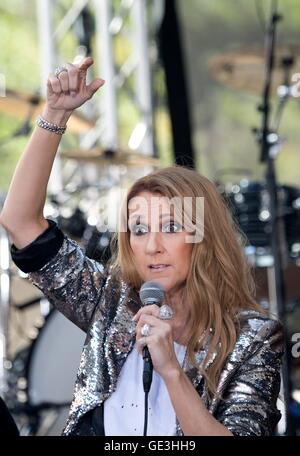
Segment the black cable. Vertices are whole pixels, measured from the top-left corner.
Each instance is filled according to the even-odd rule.
[[[151,387],[153,372],[153,366],[151,356],[149,350],[147,346],[144,346],[143,351],[143,358],[144,362],[143,373],[143,386],[145,394],[145,409],[144,430],[144,434],[142,435],[146,436],[147,434],[148,411],[148,395]]]
[[[144,425],[144,429],[143,436],[147,436],[148,417],[148,397],[149,393],[147,391],[145,394],[145,412]]]

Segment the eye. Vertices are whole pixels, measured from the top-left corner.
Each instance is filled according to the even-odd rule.
[[[162,228],[162,232],[172,233],[176,233],[177,232],[182,231],[182,227],[179,223],[175,222],[169,222],[171,223],[166,223]]]
[[[132,233],[138,236],[142,235],[148,232],[148,230],[146,226],[141,224],[136,224],[131,227],[131,231],[134,232]]]

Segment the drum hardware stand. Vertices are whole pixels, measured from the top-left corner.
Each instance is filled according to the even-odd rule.
[[[295,62],[295,58],[291,55],[286,55],[288,56],[283,57],[281,63],[282,68],[284,73],[283,84],[278,87],[277,92],[279,98],[279,102],[275,116],[272,131],[278,131],[280,122],[284,108],[286,105],[291,95],[290,83],[291,77],[290,71]]]
[[[7,381],[6,367],[5,366],[7,359],[8,324],[10,295],[10,274],[9,261],[10,257],[9,248],[9,241],[5,230],[1,224],[0,226],[0,250],[1,254],[0,259],[0,396],[5,397],[8,388]]]
[[[284,346],[285,352],[283,356],[282,369],[282,384],[284,400],[285,426],[285,434],[290,435],[294,435],[293,425],[289,411],[289,406],[291,402],[291,392],[289,376],[289,358],[286,329],[285,304],[285,294],[283,264],[283,252],[285,244],[282,234],[282,211],[278,209],[279,200],[278,202],[276,175],[274,161],[278,152],[279,138],[278,134],[269,128],[270,110],[270,92],[272,80],[272,74],[274,67],[274,54],[276,35],[276,25],[283,17],[277,13],[277,0],[273,0],[272,3],[270,21],[266,37],[266,73],[262,105],[257,108],[262,114],[262,127],[257,136],[261,149],[260,161],[266,164],[266,181],[269,198],[269,202],[271,229],[271,247],[274,260],[272,270],[268,272],[268,277],[270,296],[274,300],[275,310],[278,318],[283,325],[284,335]],[[270,282],[270,273],[272,272],[272,279]]]

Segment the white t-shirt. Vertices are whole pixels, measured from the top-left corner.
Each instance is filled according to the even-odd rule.
[[[142,356],[137,350],[136,345],[127,358],[121,370],[117,383],[116,391],[104,402],[104,427],[106,436],[142,436],[144,428],[144,418],[145,394],[143,388],[143,366],[144,362]],[[161,376],[153,369],[153,375],[152,382],[148,398],[148,418],[147,435],[156,436],[169,436],[176,435],[176,416],[165,384]],[[174,349],[179,363],[182,367],[187,347],[174,342]]]

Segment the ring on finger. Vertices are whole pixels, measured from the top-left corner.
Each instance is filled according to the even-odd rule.
[[[66,67],[64,66],[60,66],[56,68],[54,72],[55,75],[58,79],[58,77],[60,74],[61,73],[65,71],[67,72],[68,71]]]
[[[146,323],[147,324],[144,324],[141,330],[142,337],[143,336],[149,336],[150,334],[150,325]]]
[[[174,313],[171,307],[165,304],[164,305],[160,307],[159,312],[159,318],[165,320],[171,319]]]

